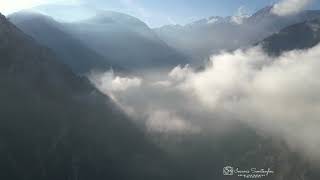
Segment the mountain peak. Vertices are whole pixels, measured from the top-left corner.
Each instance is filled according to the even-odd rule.
[[[6,17],[0,13],[0,20],[6,19]]]
[[[14,31],[16,30],[14,26],[13,28],[13,25],[9,22],[5,16],[0,13],[0,38],[6,39],[8,38],[7,36],[10,31],[14,30]],[[2,42],[3,44],[3,41],[0,41],[0,47]]]
[[[255,13],[251,16],[253,17],[263,17],[270,16],[271,14],[271,13],[273,6],[267,6],[259,10]]]
[[[7,23],[7,18],[3,15],[0,13],[0,25]]]
[[[9,20],[17,23],[19,22],[23,22],[33,20],[35,20],[43,22],[50,22],[52,23],[56,21],[51,17],[44,14],[32,11],[28,11],[24,10],[9,15],[8,18]]]
[[[230,16],[228,17],[214,16],[210,16],[212,17],[205,18],[198,20],[186,25],[186,26],[203,25],[213,25],[229,23],[231,22],[231,18]]]
[[[139,19],[135,17],[131,16],[127,14],[122,13],[113,11],[100,11],[93,17],[86,21],[88,22],[92,22],[102,24],[116,23],[126,25],[134,25],[147,26],[146,24]]]

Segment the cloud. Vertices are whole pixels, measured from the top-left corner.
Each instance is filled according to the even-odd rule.
[[[283,16],[285,16],[295,14],[300,12],[301,11],[310,4],[311,4],[313,0],[281,0],[281,1],[275,4],[272,10],[272,13],[276,15]]]
[[[235,15],[231,17],[231,21],[237,24],[241,24],[245,21],[244,20],[250,17],[249,13],[245,6],[240,6],[237,11]]]
[[[115,76],[113,70],[110,70],[110,71],[103,73],[92,72],[89,76],[91,81],[95,82],[96,86],[103,92],[107,93],[109,96],[113,97],[113,92],[123,92],[133,88],[137,88],[141,86],[142,84],[142,80],[141,78],[133,77],[132,78],[128,77],[123,77]]]
[[[243,122],[263,133],[279,138],[284,139],[292,149],[302,152],[311,159],[315,158],[319,160],[320,156],[318,152],[320,145],[318,141],[320,134],[317,129],[320,124],[320,100],[318,93],[320,89],[320,80],[316,78],[320,75],[318,68],[320,68],[320,63],[318,60],[320,56],[320,44],[314,48],[304,51],[294,51],[286,53],[277,58],[272,58],[268,56],[259,48],[255,48],[245,51],[238,50],[232,53],[225,53],[212,57],[212,64],[204,71],[193,75],[193,76],[185,82],[190,87],[188,91],[193,92],[203,105],[220,116],[222,121],[231,119]]]
[[[171,80],[178,81],[182,81],[186,79],[192,72],[193,74],[193,71],[190,66],[191,65],[186,65],[183,67],[182,68],[180,64],[179,66],[175,67],[168,75]]]
[[[158,78],[146,73],[142,83],[134,88],[119,89],[105,88],[105,84],[98,80],[93,81],[101,91],[113,96],[121,107],[127,111],[134,119],[142,119],[147,127],[152,131],[169,132],[190,132],[209,131],[222,134],[232,131],[238,123],[244,124],[253,128],[259,133],[284,140],[294,151],[298,151],[311,158],[320,160],[320,152],[318,154],[320,134],[318,130],[320,123],[320,78],[320,60],[320,44],[312,49],[300,51],[291,51],[276,58],[268,56],[259,46],[246,50],[238,50],[231,53],[223,53],[211,57],[211,61],[202,72],[196,71],[189,66],[179,66],[175,68],[168,74],[159,77],[159,72],[154,72]],[[116,80],[117,76],[111,79]],[[120,81],[126,83],[129,81]]]
[[[189,124],[183,119],[173,112],[172,112],[165,110],[154,110],[156,111],[151,111],[151,115],[150,113],[147,122],[146,120],[146,125],[150,131],[163,132],[185,132],[190,130],[191,131],[197,131],[197,129],[193,127]]]

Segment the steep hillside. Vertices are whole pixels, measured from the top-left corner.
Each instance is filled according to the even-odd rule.
[[[320,19],[315,19],[317,20],[308,21],[301,23],[295,24],[286,28],[285,28],[279,32],[265,39],[260,43],[265,50],[271,55],[279,55],[283,52],[298,49],[307,49],[312,47],[316,45],[320,42]]]
[[[33,180],[37,179],[56,180],[83,179],[81,180],[108,179],[168,179],[168,165],[164,164],[165,158],[161,152],[145,139],[143,134],[116,106],[109,98],[102,95],[85,79],[76,76],[64,65],[58,62],[50,50],[39,45],[6,20],[4,16],[0,15],[0,117],[0,179],[21,180]]]

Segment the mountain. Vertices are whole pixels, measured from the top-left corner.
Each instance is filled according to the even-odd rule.
[[[177,65],[186,63],[186,58],[175,50],[169,47],[166,43],[159,39],[157,35],[144,23],[138,19],[128,15],[120,13],[108,11],[102,11],[95,16],[87,20],[75,23],[71,23],[67,25],[70,34],[72,34],[88,46],[100,54],[109,59],[111,63],[116,63],[125,68],[133,70],[139,70],[147,68],[171,68]]]
[[[271,55],[275,55],[277,56],[286,51],[288,51],[298,49],[307,49],[312,47],[316,45],[320,42],[320,19],[315,19],[317,20],[308,21],[292,25],[283,29],[279,32],[265,39],[261,42],[259,43],[263,48],[267,52]]]
[[[121,180],[139,180],[143,179],[158,180],[174,180],[215,179],[222,180],[239,178],[235,176],[223,176],[222,171],[223,167],[231,165],[242,169],[253,168],[270,168],[275,171],[275,175],[264,179],[295,180],[301,179],[312,180],[319,180],[319,169],[306,163],[298,154],[287,149],[283,142],[275,143],[259,135],[250,128],[241,124],[236,124],[234,130],[227,136],[222,137],[215,134],[185,134],[189,137],[173,136],[169,134],[163,134],[164,138],[156,136],[155,141],[161,140],[161,148],[166,149],[165,153],[148,140],[149,134],[145,134],[125,115],[121,112],[110,98],[103,95],[98,91],[83,77],[75,75],[70,68],[58,60],[55,53],[39,44],[0,15],[0,148],[0,179],[21,180],[33,180],[37,179],[50,180],[98,180],[102,179]]]
[[[183,173],[184,179],[188,179],[192,180],[197,179],[236,180],[243,179],[236,176],[227,176],[223,175],[223,168],[229,166],[243,170],[254,168],[267,170],[269,167],[274,173],[262,178],[268,180],[318,180],[320,177],[320,168],[319,164],[307,160],[299,153],[289,148],[288,144],[277,137],[272,138],[262,135],[246,125],[239,123],[236,128],[227,134],[219,135],[212,132],[203,131],[201,134],[170,134],[162,133],[154,135],[154,139],[159,145],[163,149],[168,152],[174,161],[184,167]]]
[[[163,39],[169,45],[177,49],[181,52],[193,57],[193,64],[202,64],[202,61],[208,59],[213,54],[218,53],[223,50],[232,50],[247,47],[254,43],[259,42],[286,27],[294,24],[303,22],[308,20],[312,20],[320,17],[320,11],[316,10],[310,11],[304,11],[294,15],[288,16],[283,16],[283,17],[275,15],[271,12],[272,6],[269,6],[262,9],[250,16],[218,17],[213,17],[194,22],[183,26],[165,26],[154,30],[162,40]]]
[[[24,32],[33,38],[42,45],[52,49],[56,56],[58,60],[60,60],[65,64],[72,68],[73,71],[79,74],[84,74],[89,72],[92,70],[107,70],[112,67],[116,69],[121,69],[115,64],[111,64],[108,59],[97,53],[93,50],[89,48],[80,41],[73,37],[67,32],[65,30],[64,26],[50,17],[44,15],[26,11],[22,11],[9,16],[9,20]]]
[[[166,164],[166,156],[157,148],[150,143],[140,129],[134,125],[132,121],[118,109],[111,99],[101,94],[83,77],[77,76],[65,65],[59,62],[51,50],[40,45],[9,22],[4,16],[0,15],[0,118],[0,179],[21,180],[43,179],[48,180],[75,180],[79,179],[86,180],[111,179],[125,180],[130,179],[169,179],[170,164]]]
[[[206,59],[213,53],[220,51],[223,47],[227,47],[232,49],[237,47],[241,45],[235,46],[231,35],[235,35],[237,33],[238,25],[235,23],[229,21],[229,18],[208,18],[191,23],[184,26],[176,25],[166,26],[159,28],[153,30],[158,34],[158,36],[166,42],[170,46],[187,55],[193,59],[192,64],[202,64],[204,59]]]

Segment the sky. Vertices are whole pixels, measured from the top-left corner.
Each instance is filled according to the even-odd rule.
[[[121,12],[137,17],[152,27],[157,27],[168,24],[185,24],[203,18],[211,16],[230,16],[239,14],[240,9],[242,14],[251,14],[264,7],[278,2],[278,0],[196,0],[0,0],[0,12],[6,15],[20,10],[32,8],[38,10],[54,17],[60,20],[71,21],[87,18],[89,16],[95,14],[96,10],[109,10]],[[313,4],[309,5],[308,9],[320,9],[320,2],[316,2],[319,0],[313,0]],[[297,0],[288,0],[291,1],[299,1]]]

